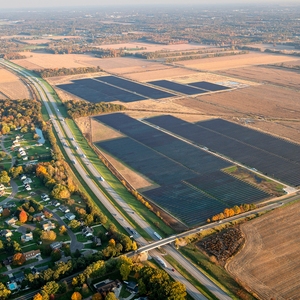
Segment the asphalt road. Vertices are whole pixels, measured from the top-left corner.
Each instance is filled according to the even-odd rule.
[[[65,148],[66,152],[70,159],[74,161],[74,166],[84,181],[88,184],[90,188],[100,201],[111,213],[120,225],[126,228],[131,226],[111,203],[102,193],[94,182],[87,176],[86,172],[74,155],[69,145],[72,143],[73,135],[65,123],[57,107],[56,103],[51,94],[47,91],[46,87],[43,87],[41,82],[35,82],[28,73],[21,71],[5,62],[4,60],[0,60],[4,64],[25,76],[33,83],[40,94],[56,131],[61,141],[66,144]],[[177,261],[188,270],[193,270],[193,276],[202,283],[204,277],[208,289],[220,299],[230,300],[230,298],[217,286],[209,280],[197,269],[181,255],[173,249],[168,249],[172,247],[166,247],[166,251],[173,256],[175,251]],[[195,299],[206,299],[201,293],[182,276],[177,272],[172,272],[167,266],[166,271],[176,280],[178,280],[185,285],[188,293]],[[138,224],[155,239],[157,239],[154,235],[154,230],[143,220],[135,212],[131,217],[135,219]],[[103,186],[107,188],[126,211],[132,210],[112,189],[107,183],[102,182]],[[145,245],[149,243],[146,240],[138,234],[133,237],[141,245]],[[96,176],[101,176],[89,162],[88,166],[91,172]],[[156,257],[161,257],[161,254],[156,250],[151,250],[150,255]],[[60,129],[59,123],[62,125],[68,138],[71,142],[67,142],[66,136]],[[55,110],[55,112],[58,116],[58,120],[49,105],[49,101]]]

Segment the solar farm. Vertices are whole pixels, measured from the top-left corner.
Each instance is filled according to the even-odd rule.
[[[121,113],[116,113],[94,117],[96,120],[122,133],[127,136],[96,143],[97,147],[109,153],[133,169],[147,177],[153,182],[161,186],[142,193],[157,205],[187,225],[194,226],[203,222],[225,208],[244,203],[253,203],[269,197],[270,195],[257,188],[223,172],[222,169],[231,166],[231,163],[184,141],[130,117]]]
[[[186,95],[194,95],[207,93],[213,91],[229,89],[226,87],[210,83],[204,86],[208,89],[201,89],[200,87],[177,83],[165,80],[154,81],[146,84],[139,83],[126,79],[110,75],[108,76],[104,76],[93,78],[89,78],[73,80],[69,83],[55,85],[60,89],[86,100],[93,103],[119,101],[126,103],[149,99],[153,99],[155,100],[168,98],[178,96],[178,93]]]
[[[298,154],[300,153],[300,145],[295,144],[279,138],[223,120],[218,119],[200,122],[196,124],[189,123],[172,116],[160,116],[147,119],[148,122],[165,129],[195,143],[206,147],[229,158],[242,164],[258,170],[264,174],[279,180],[289,185],[300,186],[300,159]]]

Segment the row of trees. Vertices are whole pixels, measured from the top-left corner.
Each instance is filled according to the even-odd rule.
[[[210,219],[207,220],[207,222],[222,220],[235,215],[252,210],[256,208],[255,204],[243,204],[239,206],[235,205],[234,207],[230,208],[225,208],[223,212],[220,213],[215,215]]]
[[[68,114],[74,119],[79,117],[83,117],[93,115],[104,113],[119,111],[125,110],[125,107],[122,105],[100,102],[101,103],[92,103],[85,101],[77,101],[71,100],[65,103],[65,104]]]
[[[58,76],[62,76],[80,74],[93,73],[97,72],[101,72],[103,70],[98,66],[96,67],[87,67],[67,68],[49,68],[38,70],[33,70],[43,78]]]

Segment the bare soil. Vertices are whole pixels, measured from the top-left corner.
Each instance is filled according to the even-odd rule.
[[[27,86],[17,76],[5,69],[1,68],[0,69],[0,91],[1,95],[0,97],[3,99],[30,99],[32,98]]]
[[[300,299],[299,293],[300,289],[299,273],[300,267],[299,253],[300,249],[300,237],[299,232],[300,221],[298,213],[300,209],[300,201],[291,205],[278,209],[258,218],[243,224],[241,227],[245,237],[245,243],[244,248],[227,264],[227,269],[231,274],[239,279],[244,285],[250,287],[262,299],[276,299],[280,300],[287,299]]]
[[[221,70],[225,70],[235,68],[239,68],[248,66],[268,64],[299,60],[297,57],[288,56],[284,55],[266,54],[262,53],[253,53],[251,52],[247,54],[228,56],[209,58],[195,60],[191,60],[182,62],[177,62],[176,65],[183,66],[200,70],[214,71]]]
[[[275,84],[281,86],[289,87],[294,88],[299,90],[300,78],[299,80],[300,74],[300,70],[285,70],[271,66],[266,67],[262,66],[253,66],[255,67],[240,68],[232,69],[224,71],[225,74],[231,76],[235,76],[239,78],[243,78],[257,81],[263,83],[268,83]]]

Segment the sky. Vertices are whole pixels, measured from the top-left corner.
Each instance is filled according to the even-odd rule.
[[[263,0],[265,1],[257,0],[195,0],[0,0],[0,9],[13,8],[23,8],[28,9],[32,8],[57,7],[61,7],[84,6],[84,7],[91,6],[98,6],[119,5],[123,6],[128,5],[138,5],[136,6],[145,5],[171,5],[206,4],[230,4],[235,3],[240,4],[248,4],[261,3],[265,4],[272,3],[282,3],[299,4],[299,0]]]

